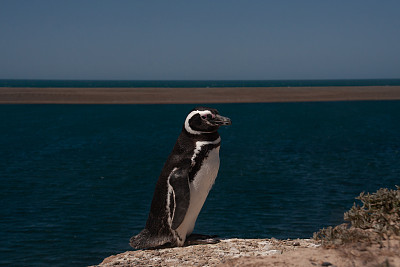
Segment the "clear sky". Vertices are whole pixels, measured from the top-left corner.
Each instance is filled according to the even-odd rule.
[[[363,0],[357,1],[307,0],[301,1],[237,0],[159,0],[116,0],[0,0],[0,79],[117,79],[140,80],[180,79],[184,80],[275,79],[331,79],[372,78],[400,78],[400,0]]]

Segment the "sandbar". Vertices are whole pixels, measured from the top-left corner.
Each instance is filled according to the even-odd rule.
[[[373,100],[400,100],[400,86],[350,86],[348,87],[227,87],[205,88],[40,88],[18,87],[0,87],[0,104],[179,104],[234,103],[257,103],[280,102],[304,102],[327,101],[350,101]]]

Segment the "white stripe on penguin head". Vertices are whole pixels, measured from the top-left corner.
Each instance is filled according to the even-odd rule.
[[[203,111],[196,110],[191,112],[190,112],[187,117],[184,124],[186,131],[192,134],[198,135],[204,133],[208,133],[210,132],[205,132],[193,130],[190,126],[189,124],[189,120],[195,115],[198,114],[201,116],[205,115],[212,114],[211,111],[207,110]]]

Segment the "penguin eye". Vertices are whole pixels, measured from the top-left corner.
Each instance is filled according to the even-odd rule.
[[[207,115],[201,115],[201,117],[203,120],[207,119]]]

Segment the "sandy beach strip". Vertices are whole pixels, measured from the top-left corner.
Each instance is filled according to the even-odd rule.
[[[298,102],[321,101],[347,101],[370,100],[400,100],[400,86],[355,86],[353,87],[232,87],[210,88],[30,88],[8,87],[0,87],[0,104],[170,104],[233,103],[252,103],[275,102]]]

